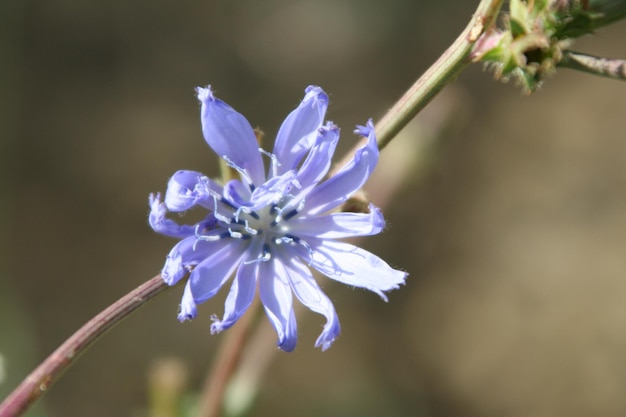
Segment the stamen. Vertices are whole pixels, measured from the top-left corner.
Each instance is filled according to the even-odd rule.
[[[249,226],[249,222],[246,220],[245,219],[244,227],[245,231],[251,234],[251,235],[255,235],[258,234],[258,230],[254,229]]]
[[[247,183],[250,184],[251,188],[253,187],[253,183],[249,175],[246,171],[246,170],[236,165],[227,155],[223,155],[222,157],[228,166],[236,170]]]
[[[295,242],[294,241],[294,239],[290,237],[286,236],[282,236],[274,239],[274,243],[278,245],[285,243],[287,244]]]
[[[216,241],[229,236],[229,232],[223,232],[218,235],[202,235],[200,232],[200,224],[197,224],[195,228],[194,234],[196,238],[196,240],[192,246],[192,250],[196,250],[197,245],[199,241]]]
[[[253,260],[249,260],[242,263],[246,264],[250,264],[260,262],[266,262],[270,260],[271,258],[271,254],[269,245],[265,244],[264,244],[262,253],[255,259]]]
[[[271,258],[271,254],[269,245],[265,244],[264,243],[263,250],[261,257],[260,256],[261,261],[269,261]]]
[[[214,204],[214,209],[213,213],[216,219],[227,224],[231,224],[231,219],[219,213],[217,209],[218,201],[217,203],[217,198],[214,194],[213,198]]]
[[[282,239],[290,239],[291,241],[284,240],[285,243],[289,243],[294,242],[292,243],[298,244],[304,247],[307,251],[311,260],[312,260],[313,250],[309,244],[304,240],[298,237],[293,235],[288,234],[281,238]]]
[[[267,156],[271,159],[271,162],[272,176],[275,177],[279,174],[277,168],[281,166],[281,163],[279,162],[277,157],[273,154],[260,148],[259,147],[259,151],[263,154]]]
[[[235,218],[236,221],[239,222],[239,216],[241,212],[246,213],[244,214],[248,214],[252,211],[247,207],[243,206],[240,206],[240,207],[236,209],[234,218]]]
[[[211,196],[220,198],[221,196],[219,193],[211,188],[210,181],[208,177],[206,176],[201,176],[199,180],[199,183],[203,183],[202,184],[206,190]],[[197,187],[199,184],[195,186]]]
[[[283,217],[284,220],[288,220],[298,214],[298,210],[296,209],[294,209],[288,213],[284,216]]]

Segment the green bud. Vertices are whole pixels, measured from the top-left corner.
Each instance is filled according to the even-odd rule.
[[[528,94],[538,88],[546,77],[552,75],[563,56],[563,52],[571,46],[574,38],[593,32],[594,29],[626,16],[626,0],[510,0],[509,14],[504,21],[504,28],[487,31],[475,45],[471,57],[475,61],[486,62],[494,71],[496,79],[506,81],[512,78],[519,82]]]

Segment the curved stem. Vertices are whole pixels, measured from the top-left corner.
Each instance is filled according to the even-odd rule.
[[[377,142],[381,150],[435,97],[449,82],[454,80],[469,63],[468,58],[473,46],[482,34],[494,23],[504,0],[481,0],[469,24],[453,43],[437,60],[406,92],[376,125]],[[347,164],[354,156],[354,151],[347,154],[345,158],[336,165],[337,169]],[[360,142],[354,150],[362,146]],[[329,175],[332,176],[335,171]]]
[[[169,288],[158,275],[126,295],[97,315],[76,332],[29,375],[0,405],[0,417],[14,417],[20,415],[35,401],[45,393],[56,380],[76,359],[83,352],[102,335],[112,327],[151,299]],[[468,63],[467,58],[473,45],[484,31],[492,25],[504,0],[481,0],[470,23],[457,39],[444,53],[409,89],[405,94],[386,114],[376,126],[379,148],[384,148],[403,127],[441,91],[443,87],[457,76]],[[234,342],[239,348],[243,345],[240,339]],[[239,353],[232,355],[232,360],[236,362]],[[233,366],[229,365],[227,376],[232,372]],[[352,158],[353,153],[346,156],[347,161]],[[345,159],[339,166],[345,165]]]
[[[0,417],[14,417],[21,414],[50,388],[63,372],[72,365],[77,358],[101,336],[116,324],[143,305],[149,300],[170,288],[162,279],[160,275],[157,275],[134,290],[127,294],[98,314],[77,331],[39,365],[0,405]]]

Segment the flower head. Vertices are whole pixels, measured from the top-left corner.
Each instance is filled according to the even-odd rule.
[[[214,95],[210,88],[196,88],[201,107],[202,130],[208,145],[241,177],[221,184],[193,171],[178,171],[170,178],[163,203],[159,194],[150,196],[150,224],[156,232],[182,239],[171,249],[161,275],[167,284],[174,285],[190,271],[180,306],[179,321],[191,319],[197,315],[197,305],[211,298],[233,277],[222,320],[214,316],[210,332],[216,333],[231,327],[251,304],[258,290],[264,309],[278,336],[278,347],[286,351],[294,350],[297,339],[297,328],[292,303],[292,294],[309,309],[325,316],[326,323],[315,345],[326,350],[340,333],[340,324],[333,305],[315,281],[309,266],[334,280],[373,291],[386,300],[384,292],[403,284],[407,274],[392,268],[380,258],[356,246],[334,239],[378,234],[386,225],[379,209],[370,204],[368,213],[337,213],[337,208],[362,187],[378,161],[378,150],[372,121],[354,131],[367,139],[367,144],[357,151],[352,161],[331,178],[323,181],[339,138],[339,129],[332,123],[323,124],[329,98],[320,87],[309,86],[299,106],[288,115],[279,130],[272,153],[260,149],[252,127],[244,117]],[[180,225],[166,217],[167,212],[183,212],[197,205],[207,210],[207,216],[195,225]]]

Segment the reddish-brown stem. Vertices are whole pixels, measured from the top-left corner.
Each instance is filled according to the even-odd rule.
[[[170,288],[162,279],[160,275],[157,275],[134,290],[124,296],[94,317],[77,331],[49,356],[0,404],[0,417],[12,417],[19,416],[33,403],[46,392],[65,370],[90,346],[101,336],[116,324],[143,305],[150,299]]]

